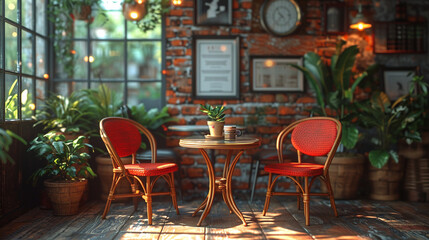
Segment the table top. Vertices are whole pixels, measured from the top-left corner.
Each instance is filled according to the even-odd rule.
[[[168,130],[173,131],[182,131],[186,132],[203,131],[209,131],[209,129],[208,125],[170,125],[172,126],[168,126]],[[243,126],[237,126],[237,129],[242,130],[246,128]]]
[[[179,144],[181,147],[192,148],[196,148],[201,149],[199,148],[210,149],[247,149],[259,147],[262,144],[258,138],[248,137],[239,137],[235,140],[213,139],[202,137],[190,137],[188,138],[180,139]]]

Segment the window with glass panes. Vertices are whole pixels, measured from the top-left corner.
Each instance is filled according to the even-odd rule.
[[[73,41],[74,67],[71,75],[65,74],[62,70],[65,66],[59,61],[54,61],[56,71],[52,80],[55,92],[66,95],[78,90],[87,88],[96,89],[100,84],[104,84],[121,96],[124,102],[130,106],[142,103],[148,108],[160,108],[164,105],[162,65],[164,65],[163,36],[162,23],[153,30],[143,33],[134,22],[126,21],[122,13],[122,1],[114,0],[102,0],[100,6],[103,10],[103,14],[96,10],[92,23],[86,21],[74,20],[73,28],[72,37]]]
[[[31,118],[37,105],[46,97],[48,72],[47,50],[48,36],[47,38],[46,2],[42,0],[2,0],[0,3],[0,102],[0,121],[21,120],[27,120]]]

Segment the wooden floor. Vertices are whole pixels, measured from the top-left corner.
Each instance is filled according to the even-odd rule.
[[[311,217],[311,226],[305,226],[302,210],[297,210],[295,199],[291,197],[279,196],[273,197],[269,211],[265,217],[261,215],[265,197],[260,194],[252,204],[248,204],[246,195],[237,193],[237,205],[243,213],[249,226],[243,226],[238,218],[233,214],[229,214],[227,207],[217,196],[211,212],[200,227],[196,226],[199,216],[193,218],[191,214],[203,199],[198,199],[190,201],[179,201],[180,215],[176,215],[170,201],[163,199],[153,204],[154,212],[153,226],[148,226],[144,203],[140,201],[139,210],[135,212],[131,203],[114,203],[106,220],[101,220],[101,214],[104,206],[103,202],[94,201],[82,206],[79,215],[64,217],[53,216],[51,210],[43,210],[36,208],[8,224],[0,229],[0,239],[384,239],[429,239],[429,203],[401,202],[403,201],[387,202],[360,200],[349,201],[343,200],[336,200],[339,215],[338,219],[334,217],[329,202],[323,198],[312,200],[310,213]]]

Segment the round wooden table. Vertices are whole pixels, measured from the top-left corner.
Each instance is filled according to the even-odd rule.
[[[216,188],[220,189],[222,192],[222,196],[231,213],[234,212],[242,221],[245,226],[247,225],[243,215],[237,207],[233,198],[231,184],[233,171],[240,157],[246,149],[256,148],[260,146],[260,140],[257,138],[243,137],[238,137],[236,140],[212,139],[201,137],[190,137],[192,138],[181,139],[179,143],[180,147],[199,149],[205,160],[208,169],[209,185],[209,190],[206,198],[200,206],[195,211],[192,216],[195,216],[200,210],[204,209],[197,226],[199,226],[209,213],[213,204]],[[209,156],[206,151],[206,149],[210,149],[214,150],[217,149],[228,150],[222,176],[216,178],[214,168]],[[234,150],[238,150],[238,152],[232,161],[231,160],[232,154]]]

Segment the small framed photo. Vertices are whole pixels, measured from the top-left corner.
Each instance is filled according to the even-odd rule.
[[[239,48],[239,36],[194,36],[193,41],[193,95],[195,99],[239,99]]]
[[[414,68],[387,68],[383,70],[383,78],[384,90],[386,94],[389,98],[389,100],[394,101],[400,97],[408,93],[411,82],[412,84],[412,79],[415,73],[416,69]]]
[[[304,80],[303,73],[289,64],[295,64],[301,66],[303,65],[302,56],[280,57],[251,56],[250,64],[251,74],[251,87],[254,92],[304,92]]]
[[[195,25],[201,25],[199,26],[208,25],[232,25],[232,0],[194,0],[195,12],[194,14],[195,18]]]
[[[327,34],[332,34],[336,35],[340,34],[345,34],[347,31],[347,19],[346,3],[344,2],[325,2],[324,5],[324,33]]]

